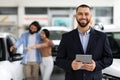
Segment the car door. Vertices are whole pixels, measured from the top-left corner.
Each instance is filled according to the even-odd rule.
[[[10,46],[14,45],[15,42],[16,42],[16,39],[12,35],[7,36],[7,38],[6,38],[6,43],[7,43],[7,52],[8,52],[9,58],[8,59],[9,60],[9,63],[8,64],[9,64],[9,70],[7,70],[10,71],[14,79],[13,80],[23,80],[24,77],[24,73],[23,73],[23,65],[21,64],[21,60],[22,58],[20,58],[22,56],[22,53],[18,53],[18,51],[17,50],[14,50],[14,52],[10,52]],[[19,57],[19,59],[17,59],[17,57]],[[18,54],[20,54],[18,55]],[[17,56],[16,56],[17,55]],[[16,58],[16,59],[15,59]]]
[[[6,56],[8,56],[6,52],[6,44],[4,38],[0,37],[0,79],[3,80],[9,80],[13,79],[11,72],[12,71],[9,71],[10,70],[12,69],[9,69],[9,70],[8,69],[10,65],[9,63],[10,63],[7,59],[6,61]]]

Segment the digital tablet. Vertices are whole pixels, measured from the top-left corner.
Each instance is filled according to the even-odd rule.
[[[79,54],[77,54],[76,57],[76,61],[80,61],[84,63],[88,63],[87,64],[91,63],[92,59],[92,55],[88,55],[84,54],[85,55]]]

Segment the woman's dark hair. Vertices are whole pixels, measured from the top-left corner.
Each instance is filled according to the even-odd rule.
[[[29,31],[32,24],[33,25],[37,27],[37,31],[36,31],[37,33],[40,29],[41,31],[41,25],[38,23],[40,22],[34,21],[29,25]]]
[[[46,29],[41,30],[44,31],[45,34],[48,39],[50,35],[50,32]]]

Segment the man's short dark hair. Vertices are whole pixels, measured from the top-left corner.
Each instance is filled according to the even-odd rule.
[[[83,5],[79,5],[76,9],[76,13],[78,10],[78,8],[82,7],[85,8],[83,7],[88,8],[91,10],[92,8],[89,6],[85,4],[81,4]]]

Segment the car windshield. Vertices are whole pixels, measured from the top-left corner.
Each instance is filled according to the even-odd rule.
[[[53,40],[61,40],[62,34],[66,32],[67,31],[50,31],[50,39]]]
[[[108,32],[107,34],[110,44],[112,51],[114,59],[115,58],[120,58],[120,32]]]

